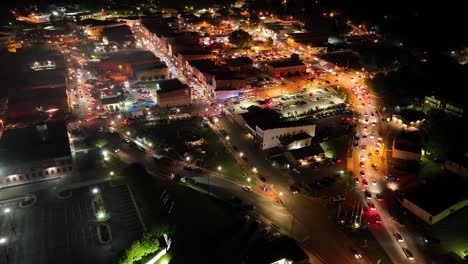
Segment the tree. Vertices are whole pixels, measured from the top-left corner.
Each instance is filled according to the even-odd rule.
[[[229,42],[234,45],[240,48],[244,48],[250,45],[250,44],[252,40],[252,36],[247,32],[243,30],[235,30],[237,31],[233,31],[229,36]]]
[[[270,46],[272,46],[274,41],[272,37],[268,37],[265,42],[265,45]]]

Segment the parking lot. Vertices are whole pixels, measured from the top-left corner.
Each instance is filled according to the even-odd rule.
[[[273,109],[280,113],[283,118],[293,117],[297,117],[322,110],[325,110],[338,105],[343,104],[343,100],[335,90],[328,88],[324,88],[320,89],[317,89],[310,92],[305,92],[287,95],[258,101],[253,101],[254,97],[249,98],[246,100],[242,101],[238,104],[234,104],[228,107],[229,111],[239,114],[247,112],[249,107],[254,106]],[[320,119],[322,116],[316,116],[315,119]]]
[[[105,183],[97,186],[102,194],[105,205],[110,214],[109,222],[112,234],[112,241],[108,244],[100,244],[96,232],[96,218],[91,207],[91,202],[93,195],[90,190],[91,186],[74,189],[70,198],[64,199],[57,199],[55,190],[46,190],[35,193],[38,202],[34,205],[26,208],[20,208],[17,203],[2,204],[3,209],[7,206],[12,210],[8,217],[4,214],[0,215],[1,222],[0,235],[8,240],[2,246],[5,250],[0,251],[2,263],[8,254],[8,263],[115,263],[122,250],[128,247],[130,243],[141,235],[142,229],[126,186],[112,187]]]

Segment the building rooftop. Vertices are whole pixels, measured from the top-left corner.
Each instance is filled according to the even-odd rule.
[[[120,95],[105,97],[100,99],[102,105],[106,105],[115,104],[119,103],[125,100],[125,98],[122,94],[118,94]]]
[[[144,64],[140,64],[132,65],[132,69],[134,73],[137,72],[141,71],[145,71],[155,69],[167,68],[167,66],[165,62],[161,61],[159,62]]]
[[[310,138],[312,137],[308,134],[304,132],[300,132],[302,133],[299,133],[287,136],[281,137],[280,140],[282,144],[283,145],[285,146],[290,144],[296,141],[304,140],[305,139]]]
[[[230,59],[226,59],[226,62],[229,66],[234,67],[239,67],[247,65],[251,65],[253,64],[253,60],[251,58],[247,57],[236,57],[238,58]]]
[[[323,148],[319,145],[321,144],[315,144],[301,148],[292,150],[289,150],[289,151],[293,156],[296,160],[298,160],[308,158],[317,155],[323,154],[324,152]]]
[[[39,132],[35,126],[31,126],[23,128],[9,129],[4,131],[0,143],[0,165],[11,165],[28,162],[39,161],[71,155],[67,131],[66,123],[62,121],[56,121],[54,122],[46,122],[47,128],[46,132]]]
[[[462,177],[455,176],[451,174],[444,175],[441,175],[435,179],[427,180],[423,183],[405,193],[405,198],[434,216],[440,213],[456,203],[468,199],[468,181],[463,179]]]
[[[409,110],[403,110],[396,113],[394,114],[398,116],[399,116],[405,120],[407,122],[416,122],[416,121],[425,119],[428,117],[421,111],[420,111],[408,109]]]
[[[188,47],[184,48],[177,53],[180,55],[209,55],[212,54],[208,51],[199,47],[190,47],[186,46]]]
[[[161,60],[155,56],[151,51],[146,51],[137,50],[139,51],[134,50],[136,51],[127,51],[115,53],[108,54],[107,56],[101,59],[102,62],[111,61],[123,61],[131,64],[134,63],[149,61],[158,62]]]
[[[44,87],[54,85],[61,85],[65,86],[66,84],[65,75],[63,71],[61,70],[44,70],[42,71],[35,71],[29,72],[27,73],[28,77],[27,78],[30,82],[30,86],[33,87]]]
[[[422,147],[421,136],[419,132],[403,132],[401,133],[395,137],[394,142],[394,148],[398,150],[401,150],[416,153],[420,153]]]
[[[289,67],[298,66],[305,66],[305,64],[304,63],[300,61],[290,60],[281,60],[277,61],[269,62],[267,64],[272,67],[275,68]]]
[[[93,26],[91,27],[98,26],[103,26],[117,24],[122,23],[120,22],[108,20],[87,19],[76,22],[76,23],[81,26]]]
[[[214,74],[215,78],[215,80],[242,80],[246,79],[244,74],[238,72],[230,71],[219,71]]]
[[[277,128],[292,127],[302,126],[307,125],[313,125],[310,121],[305,120],[291,121],[282,121],[279,114],[275,110],[271,109],[255,109],[255,110],[240,114],[249,126],[254,129],[258,126],[260,129],[265,130]]]
[[[165,93],[174,91],[188,88],[188,86],[187,85],[182,83],[179,79],[172,79],[168,80],[163,80],[158,83],[157,86],[158,87],[157,94],[163,94]]]
[[[194,68],[195,68],[201,72],[204,73],[212,73],[214,70],[216,65],[214,61],[210,59],[202,59],[200,60],[189,60],[188,64],[189,64]]]
[[[130,29],[129,26],[125,25],[121,25],[121,26],[112,27],[108,28],[105,28],[102,33],[102,36],[104,36],[109,40],[107,41],[122,42],[134,40],[133,34]]]

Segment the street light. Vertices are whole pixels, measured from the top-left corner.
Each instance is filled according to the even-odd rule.
[[[247,181],[250,183],[251,182],[251,178],[249,177],[248,176]]]
[[[283,196],[283,192],[279,192],[279,195],[282,196]]]
[[[98,211],[97,218],[100,220],[104,218],[105,218],[105,213],[101,211],[99,213]]]
[[[96,187],[92,189],[92,193],[95,194],[99,193],[99,189]]]
[[[188,163],[190,160],[190,156],[188,156],[185,158]]]
[[[230,138],[229,136],[228,136],[226,136],[226,140],[228,140],[229,142]]]
[[[10,208],[6,208],[2,211],[7,214],[12,211],[11,210]]]
[[[222,169],[221,165],[220,167],[219,165],[217,168],[218,171],[221,171]]]
[[[243,152],[240,152],[239,155],[241,157],[243,157],[244,153],[243,155]]]
[[[110,175],[113,176],[114,174],[114,172],[112,171],[110,171]]]
[[[8,241],[7,240],[5,237],[1,237],[0,240],[0,244],[4,244]]]
[[[131,135],[130,131],[127,131],[126,133],[129,137]]]

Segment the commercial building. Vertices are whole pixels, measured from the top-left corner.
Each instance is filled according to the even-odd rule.
[[[118,45],[127,45],[134,41],[135,39],[132,32],[129,27],[130,26],[125,25],[121,25],[121,26],[110,27],[108,28],[104,28],[101,34],[103,42],[106,43],[114,43]]]
[[[125,97],[121,94],[116,94],[118,95],[109,96],[105,96],[100,98],[101,104],[105,110],[112,112],[115,111],[120,111],[120,110],[124,105]]]
[[[428,224],[433,225],[468,205],[468,194],[466,191],[468,188],[468,182],[460,177],[449,175],[441,175],[438,178],[425,181],[425,183],[408,191],[399,199],[401,204],[415,215]]]
[[[316,125],[309,122],[300,121],[286,122],[280,120],[278,114],[274,110],[268,109],[270,110],[261,110],[244,113],[236,116],[241,118],[236,118],[236,122],[241,123],[250,131],[253,136],[258,147],[264,150],[276,147],[281,145],[281,138],[297,134],[304,133],[314,138]]]
[[[52,111],[61,110],[68,112],[70,107],[65,87],[60,87],[58,88],[47,88],[35,89],[28,91],[24,91],[21,93],[11,93],[8,100],[8,118],[12,120],[27,119],[40,116]]]
[[[424,98],[423,111],[426,113],[433,109],[438,109],[443,110],[446,114],[457,117],[462,117],[464,113],[464,108],[462,104],[462,103],[452,101],[442,97],[431,96],[427,96]]]
[[[170,107],[191,104],[191,89],[186,85],[182,83],[177,79],[173,79],[169,80],[165,80],[161,81],[157,84],[157,89],[156,94],[157,104],[161,107]]]
[[[139,65],[133,65],[131,66],[132,74],[132,79],[136,81],[151,81],[163,79],[168,79],[170,74],[169,70],[165,63],[163,62],[156,62],[158,63],[154,63]]]
[[[143,51],[140,50],[136,51],[129,51],[113,53],[108,55],[97,64],[100,69],[106,72],[117,72],[122,73],[137,79],[150,78],[150,80],[155,79],[167,78],[168,74],[166,65],[150,51]]]
[[[121,22],[105,20],[90,19],[86,19],[78,22],[77,23],[81,28],[87,34],[90,39],[98,40],[102,37],[101,36],[102,31],[106,28],[115,27],[125,25],[125,23]]]
[[[186,65],[187,71],[200,81],[203,85],[211,85],[213,77],[213,74],[216,67],[216,64],[214,60],[210,59],[204,59],[200,60],[191,60],[187,61]]]
[[[294,75],[305,74],[306,72],[306,66],[303,62],[289,59],[290,60],[283,60],[271,62],[267,63],[266,68],[267,72],[271,75],[277,78],[282,77],[284,77],[288,75]]]
[[[61,177],[72,173],[72,160],[66,124],[65,122],[56,122],[38,123],[32,126],[10,129],[5,130],[0,141],[0,186],[2,187],[39,181],[51,178]]]
[[[214,72],[211,84],[212,91],[210,92],[212,96],[217,99],[223,99],[233,97],[238,95],[241,90],[245,88],[247,83],[246,78],[243,73],[239,72],[224,71],[222,72]]]
[[[393,114],[391,120],[396,123],[403,126],[404,128],[411,127],[419,128],[420,127],[425,123],[427,117],[426,116],[423,112],[415,110],[402,110],[397,113]]]
[[[177,56],[175,56],[176,64],[178,67],[180,65],[185,70],[186,66],[186,62],[190,60],[212,59],[216,58],[215,57],[214,54],[212,54],[208,51],[204,49],[196,48],[189,48],[185,47],[177,52]]]
[[[422,146],[420,133],[416,132],[403,132],[397,135],[393,141],[392,150],[392,158],[400,159],[405,160],[413,160],[418,161],[421,157]]]

